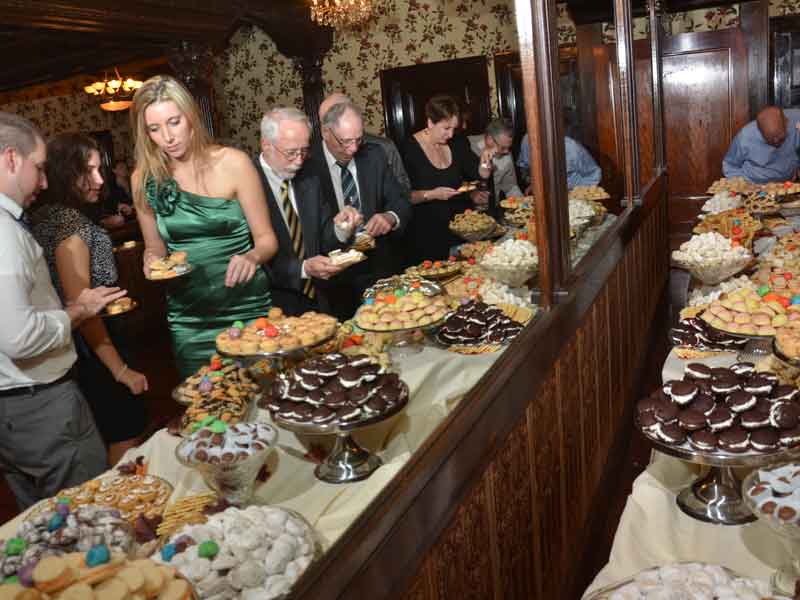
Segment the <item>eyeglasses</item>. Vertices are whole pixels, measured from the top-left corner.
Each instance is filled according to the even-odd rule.
[[[343,147],[347,147],[352,145],[359,146],[363,143],[363,136],[356,138],[345,139],[341,139],[334,133],[332,128],[329,127],[328,129],[339,145]]]
[[[490,136],[496,146],[498,150],[496,155],[502,156],[511,152],[512,145],[505,146],[500,143],[494,136]]]
[[[306,147],[288,150],[284,150],[280,149],[277,145],[273,144],[273,147],[285,158],[290,161],[293,161],[299,158],[303,158],[304,159],[308,157],[310,153],[310,147]]]

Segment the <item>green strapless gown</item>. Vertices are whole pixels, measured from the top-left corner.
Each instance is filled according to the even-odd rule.
[[[259,268],[250,282],[229,288],[224,285],[225,275],[230,258],[236,254],[243,254],[253,248],[253,240],[244,214],[238,201],[207,197],[180,190],[172,179],[157,186],[151,179],[146,186],[147,199],[156,213],[158,229],[170,252],[185,251],[194,271],[167,283],[168,321],[170,326],[175,356],[181,377],[189,376],[206,363],[215,350],[215,337],[222,330],[237,320],[248,321],[264,315],[271,305],[268,280],[264,271]]]

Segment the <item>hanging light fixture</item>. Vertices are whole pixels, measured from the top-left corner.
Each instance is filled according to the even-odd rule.
[[[107,111],[120,111],[131,107],[133,94],[141,86],[143,82],[129,77],[123,80],[117,68],[113,69],[117,78],[109,80],[105,75],[103,81],[97,81],[84,87],[85,92],[99,101],[100,108]]]
[[[337,29],[354,28],[361,26],[373,16],[374,12],[373,0],[310,0],[311,19],[322,26],[332,27]]]

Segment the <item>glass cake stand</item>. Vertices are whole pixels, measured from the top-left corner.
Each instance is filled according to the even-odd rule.
[[[385,412],[356,422],[345,424],[322,424],[304,423],[280,418],[277,414],[271,414],[273,420],[279,427],[297,434],[312,435],[336,435],[333,448],[325,460],[315,468],[315,476],[322,481],[335,484],[356,482],[367,478],[384,463],[381,458],[359,445],[350,435],[354,432],[389,419],[404,409],[408,402],[409,392],[407,384],[401,382],[404,392],[401,400]]]
[[[757,520],[742,498],[742,483],[733,470],[735,468],[757,468],[783,460],[788,460],[793,456],[800,455],[800,446],[793,448],[782,448],[772,453],[755,453],[751,451],[739,454],[722,451],[706,452],[691,448],[687,442],[681,445],[667,444],[650,433],[643,431],[637,422],[637,428],[659,451],[687,462],[710,467],[708,473],[697,478],[692,484],[681,491],[676,498],[677,504],[684,513],[698,520],[721,525],[740,525]]]
[[[442,318],[435,322],[426,325],[403,329],[381,330],[363,327],[356,321],[355,323],[358,328],[366,332],[381,334],[386,334],[390,336],[387,342],[387,347],[391,357],[394,362],[399,361],[411,355],[421,353],[426,334],[433,336],[454,311],[449,311]]]
[[[730,336],[735,339],[746,340],[745,347],[739,351],[737,358],[739,362],[751,362],[755,363],[772,353],[774,335],[755,335],[734,333],[718,329],[708,324],[710,329],[721,334]]]
[[[757,501],[749,495],[748,490],[761,482],[759,471],[755,470],[744,479],[742,490],[746,504],[753,514],[767,525],[778,535],[787,539],[790,547],[789,561],[777,569],[770,578],[774,593],[794,597],[797,584],[800,583],[800,524],[796,520],[794,523],[782,521],[773,515],[768,515],[759,510]]]

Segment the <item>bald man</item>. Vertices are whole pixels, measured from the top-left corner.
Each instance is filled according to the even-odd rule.
[[[394,142],[388,138],[371,134],[365,131],[363,135],[363,143],[377,146],[381,148],[385,155],[390,168],[395,177],[403,189],[410,192],[411,187],[410,182],[403,163],[397,148]],[[339,92],[335,92],[326,97],[320,105],[319,110],[319,118],[321,124],[324,116],[334,105],[346,102],[352,102],[348,96]]]
[[[753,183],[760,184],[794,180],[800,163],[798,152],[800,145],[800,132],[798,128],[800,121],[800,110],[793,109],[785,110],[775,106],[770,106],[763,109],[754,120],[741,129],[734,139],[723,161],[723,173],[726,178],[742,177]]]

